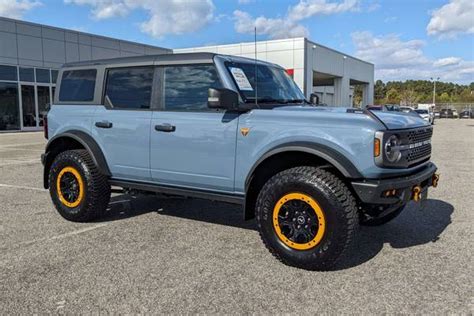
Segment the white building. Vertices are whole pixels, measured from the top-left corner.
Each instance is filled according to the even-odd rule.
[[[321,103],[338,106],[352,106],[353,89],[354,85],[361,85],[363,91],[362,106],[373,104],[374,72],[374,65],[313,42],[305,38],[295,38],[293,39],[262,41],[245,43],[187,48],[183,49],[173,49],[174,53],[195,52],[209,52],[255,58],[255,50],[258,59],[278,64],[285,68],[293,77],[295,81],[308,98],[313,92],[319,95]]]

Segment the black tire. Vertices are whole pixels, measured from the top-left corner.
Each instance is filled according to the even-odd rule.
[[[89,154],[86,150],[70,150],[58,154],[52,163],[49,175],[49,189],[52,200],[56,208],[61,216],[70,221],[79,222],[85,222],[93,220],[103,215],[107,208],[110,199],[111,189],[107,176],[100,173]],[[74,190],[74,194],[69,192]],[[59,175],[61,177],[58,182]],[[60,189],[64,186],[66,188]],[[62,179],[67,176],[68,178]],[[61,190],[65,191],[64,194]]]
[[[403,210],[405,208],[405,204],[394,211],[386,215],[381,217],[377,217],[366,219],[360,221],[360,225],[365,226],[380,226],[385,224],[391,221],[397,217]]]
[[[263,187],[258,196],[256,206],[256,217],[261,239],[272,254],[279,260],[285,264],[296,267],[309,270],[329,270],[334,267],[340,257],[347,249],[353,239],[358,226],[358,217],[355,199],[344,183],[339,178],[329,171],[309,166],[290,168],[281,172],[272,177]],[[325,226],[324,233],[319,241],[313,240],[316,244],[305,246],[311,248],[304,248],[295,249],[291,240],[283,240],[283,230],[279,227],[280,233],[277,233],[274,220],[280,221],[279,208],[276,203],[282,204],[285,196],[291,196],[292,192],[311,197],[318,205],[324,216],[322,221],[318,221],[316,236],[324,220]],[[299,247],[309,244],[295,243]],[[289,223],[288,211],[284,211]],[[301,200],[293,199],[301,204]],[[275,219],[274,212],[278,213]],[[292,231],[297,231],[294,226]]]

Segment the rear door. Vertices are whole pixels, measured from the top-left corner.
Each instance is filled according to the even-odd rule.
[[[139,67],[108,68],[105,73],[104,94],[104,102],[105,106],[101,106],[97,109],[92,126],[93,136],[98,142],[103,151],[113,178],[120,179],[150,181],[150,153],[149,149],[150,141],[150,125],[152,114],[151,109],[154,66],[141,66]]]
[[[162,110],[154,112],[151,125],[151,170],[152,178],[156,183],[176,186],[227,191],[234,191],[234,171],[238,114],[222,111],[212,110],[207,107],[208,89],[222,87],[218,74],[213,64],[200,64],[196,65],[180,65],[159,67],[162,91],[160,101]]]

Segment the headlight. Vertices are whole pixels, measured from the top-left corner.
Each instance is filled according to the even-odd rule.
[[[385,143],[384,148],[384,153],[387,160],[391,163],[395,163],[399,161],[401,157],[400,143],[400,139],[395,135],[391,135],[387,140]]]

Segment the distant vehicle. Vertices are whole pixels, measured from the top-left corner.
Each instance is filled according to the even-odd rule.
[[[453,112],[453,117],[455,118],[459,118],[459,114],[458,114],[457,110],[454,109]]]
[[[414,111],[426,121],[433,125],[434,121],[434,115],[431,115],[428,110],[424,109],[415,109]]]
[[[396,104],[386,104],[385,107],[388,111],[391,111],[400,112],[400,106]]]
[[[384,106],[382,105],[369,105],[365,108],[368,110],[377,111],[384,111]]]
[[[470,109],[464,109],[460,114],[459,116],[461,119],[464,118],[474,118],[474,111]]]
[[[428,112],[430,119],[429,121],[433,126],[435,118],[435,114],[434,110],[435,108],[435,104],[431,103],[426,104],[420,103],[419,103],[417,107],[418,110],[425,110]]]
[[[441,109],[440,114],[440,118],[454,118],[453,110],[451,109]]]
[[[440,112],[436,111],[438,112],[434,112],[434,117],[436,118],[440,118]]]
[[[407,113],[411,113],[415,110],[411,107],[405,106],[400,106],[399,109],[402,112]]]

